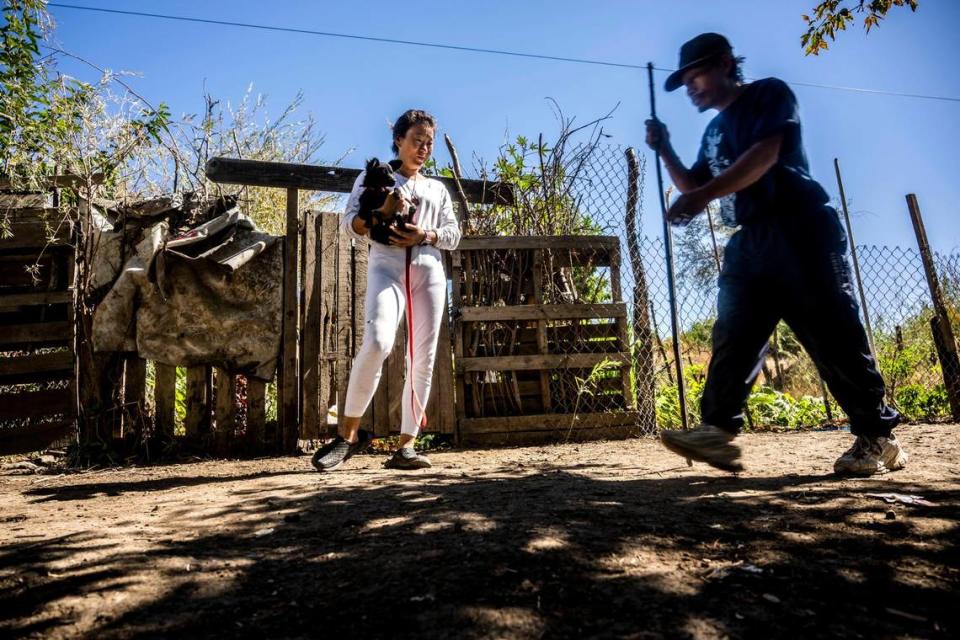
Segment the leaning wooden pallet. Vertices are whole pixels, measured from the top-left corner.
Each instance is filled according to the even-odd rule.
[[[626,309],[619,284],[620,248],[616,236],[557,236],[549,237],[466,237],[453,256],[452,289],[455,320],[454,343],[459,441],[465,444],[494,445],[620,437],[627,437],[642,432],[641,415],[635,410]]]
[[[0,213],[7,222],[6,233],[0,235],[0,455],[35,451],[76,432],[77,396],[73,349],[74,344],[73,299],[74,252],[71,243],[71,227],[55,208],[45,208],[43,194],[7,195]]]

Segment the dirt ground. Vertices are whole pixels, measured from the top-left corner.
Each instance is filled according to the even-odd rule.
[[[381,469],[382,455],[357,457],[343,470],[322,476],[312,470],[308,457],[204,462],[59,475],[3,476],[0,486],[0,637],[200,637],[343,638],[365,637],[520,638],[559,637],[650,638],[671,637],[957,637],[960,632],[960,458],[960,425],[904,426],[898,432],[913,459],[904,471],[873,479],[839,479],[830,475],[834,458],[850,444],[850,434],[831,432],[746,435],[742,440],[747,471],[736,478],[699,465],[690,468],[651,439],[560,446],[434,452],[434,469],[406,473]],[[891,504],[865,494],[891,492],[922,496],[932,504]]]

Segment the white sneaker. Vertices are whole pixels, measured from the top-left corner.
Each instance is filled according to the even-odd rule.
[[[868,476],[903,469],[909,457],[894,435],[887,437],[858,436],[852,447],[837,459],[834,466],[835,473]]]
[[[704,424],[688,431],[676,430],[665,430],[660,433],[660,440],[666,448],[688,459],[703,462],[725,471],[738,472],[743,470],[743,466],[739,460],[741,454],[740,448],[732,443],[735,435],[712,425]]]

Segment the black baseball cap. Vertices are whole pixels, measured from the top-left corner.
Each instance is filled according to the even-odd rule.
[[[680,50],[678,69],[669,75],[665,83],[665,91],[670,92],[678,88],[683,84],[682,79],[684,72],[692,68],[703,64],[725,53],[732,53],[732,48],[728,40],[722,35],[715,33],[703,33],[684,43]]]

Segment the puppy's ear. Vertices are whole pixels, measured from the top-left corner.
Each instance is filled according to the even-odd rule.
[[[371,172],[380,166],[380,162],[378,158],[373,158],[367,161],[366,168],[366,172]]]
[[[390,160],[388,164],[391,170],[395,172],[401,168],[403,164],[402,160],[398,159]]]

